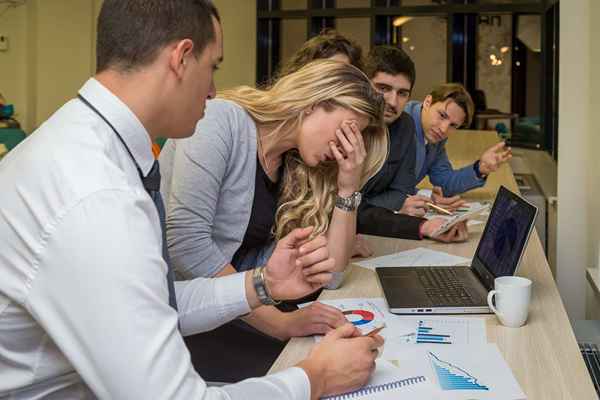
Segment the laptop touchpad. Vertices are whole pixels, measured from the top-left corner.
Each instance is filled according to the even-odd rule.
[[[425,306],[429,305],[430,301],[428,297],[425,293],[416,272],[412,270],[400,271],[396,270],[394,274],[385,276],[384,289],[388,297],[388,301],[394,306],[411,305],[409,306],[416,305]]]

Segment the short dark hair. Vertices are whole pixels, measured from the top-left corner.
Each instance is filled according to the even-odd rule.
[[[416,78],[416,74],[414,62],[411,59],[401,48],[385,45],[380,45],[372,48],[368,55],[365,67],[365,72],[369,78],[373,78],[378,72],[382,72],[392,75],[396,75],[400,74],[405,75],[410,82],[412,91]]]
[[[361,70],[363,69],[362,49],[358,44],[332,29],[325,29],[318,35],[305,42],[299,50],[295,52],[289,60],[279,69],[278,76],[285,76],[298,70],[310,62],[316,60],[329,58],[337,54],[341,54],[347,56],[351,64]]]
[[[131,70],[148,64],[155,60],[159,50],[171,42],[187,38],[191,39],[194,44],[194,54],[199,55],[215,37],[212,18],[221,21],[217,10],[210,0],[104,0],[98,19],[97,38],[97,54],[96,71],[100,72],[109,68],[114,68],[124,71]]]

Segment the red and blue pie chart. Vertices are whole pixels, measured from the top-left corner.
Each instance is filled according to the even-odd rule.
[[[375,316],[372,312],[365,310],[348,310],[342,312],[346,317],[353,325],[358,326],[362,325],[367,324],[373,321]]]

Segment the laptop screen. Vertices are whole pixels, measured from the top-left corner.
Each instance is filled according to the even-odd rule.
[[[502,186],[498,193],[474,258],[474,266],[481,275],[481,271],[476,264],[480,264],[493,276],[488,275],[486,280],[493,285],[489,280],[501,276],[509,276],[515,273],[526,244],[536,216],[537,208]]]

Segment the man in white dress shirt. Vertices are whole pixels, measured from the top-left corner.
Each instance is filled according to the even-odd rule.
[[[350,323],[329,334],[298,366],[272,375],[218,388],[208,386],[194,370],[181,336],[211,329],[246,313],[266,301],[301,297],[329,281],[334,263],[322,237],[306,242],[311,228],[294,231],[280,243],[261,274],[242,273],[221,278],[176,282],[173,290],[169,290],[168,267],[163,258],[161,225],[158,210],[142,182],[155,170],[151,142],[158,135],[176,138],[190,135],[203,113],[205,100],[215,95],[213,72],[222,59],[222,33],[217,11],[208,0],[105,0],[98,21],[97,75],[80,88],[79,97],[68,102],[0,162],[0,238],[0,398],[21,399],[55,398],[161,399],[306,399],[353,389],[367,382],[381,338],[361,337]],[[176,296],[177,310],[169,305],[170,291]]]

